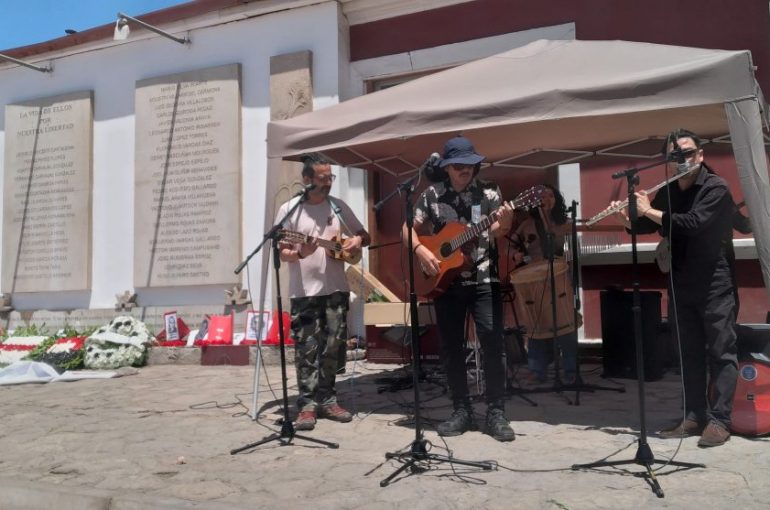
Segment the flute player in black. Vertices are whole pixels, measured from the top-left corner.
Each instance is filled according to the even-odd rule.
[[[677,318],[681,343],[685,406],[685,416],[674,425],[658,432],[663,439],[700,434],[698,445],[702,447],[720,446],[730,439],[730,418],[737,377],[737,351],[735,325],[737,312],[737,297],[734,274],[734,253],[732,237],[736,208],[725,180],[714,173],[704,162],[701,138],[688,130],[678,130],[669,135],[667,152],[677,151],[684,161],[678,165],[678,171],[688,174],[662,188],[651,201],[645,192],[636,193],[638,213],[637,233],[651,233],[657,231],[671,242],[671,260],[672,282],[669,286],[669,321]],[[627,227],[631,226],[624,208],[615,216]]]

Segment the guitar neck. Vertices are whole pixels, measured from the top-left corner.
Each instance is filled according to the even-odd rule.
[[[490,214],[478,223],[470,225],[468,227],[464,232],[450,241],[452,250],[455,250],[464,244],[476,238],[484,231],[490,228],[492,224],[496,221],[499,215],[497,210]]]
[[[341,247],[339,243],[335,241],[320,238],[291,231],[282,231],[282,236],[294,242],[303,243],[311,243],[315,242],[322,248],[333,250],[339,250]]]

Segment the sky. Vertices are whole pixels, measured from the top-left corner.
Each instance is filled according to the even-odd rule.
[[[131,16],[135,16],[185,2],[189,0],[0,0],[0,51],[41,42],[65,36],[65,29],[84,30],[108,23],[114,23],[119,11]]]

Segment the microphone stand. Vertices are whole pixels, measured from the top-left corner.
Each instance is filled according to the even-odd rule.
[[[282,446],[292,445],[294,437],[335,449],[340,446],[336,443],[296,434],[289,416],[285,346],[285,339],[280,278],[279,231],[282,227],[283,222],[291,216],[301,203],[307,200],[308,188],[296,194],[295,197],[301,197],[289,210],[264,236],[262,241],[242,263],[236,268],[235,273],[240,273],[254,255],[260,251],[262,247],[268,240],[272,240],[272,254],[274,265],[275,281],[277,296],[278,327],[283,399],[283,418],[280,433],[274,433],[258,441],[231,450],[229,454],[234,455],[242,451],[250,449],[272,441],[279,441]],[[257,368],[261,360],[257,359]]]
[[[655,464],[671,465],[688,469],[699,467],[705,468],[705,464],[684,462],[672,460],[664,461],[656,460],[647,441],[644,380],[644,361],[642,327],[640,286],[638,262],[636,225],[638,217],[635,193],[635,187],[638,182],[638,172],[661,164],[666,160],[639,167],[635,167],[613,174],[613,179],[626,177],[628,193],[628,206],[632,251],[633,307],[634,335],[637,373],[640,429],[637,452],[634,459],[614,461],[605,460],[584,464],[574,464],[571,470],[590,469],[600,467],[612,467],[631,464],[639,464],[645,468],[645,472],[638,474],[646,479],[657,497],[664,498],[664,493],[651,466]]]
[[[548,274],[550,287],[551,309],[551,314],[552,322],[551,329],[553,346],[554,380],[553,385],[549,387],[544,387],[520,389],[516,390],[510,393],[517,396],[524,394],[547,393],[553,392],[561,394],[568,404],[572,405],[574,403],[565,395],[563,395],[563,390],[568,387],[561,383],[560,374],[560,362],[558,342],[558,322],[556,286],[554,267],[555,250],[554,241],[554,234],[547,219],[542,207],[538,209],[545,233],[545,252],[544,254],[548,261]],[[543,339],[533,339],[530,337],[529,341],[546,341]],[[575,327],[577,330],[577,324],[575,321]]]
[[[580,284],[579,248],[577,237],[577,202],[573,200],[569,209],[571,221],[571,231],[570,240],[572,248],[572,284],[574,305],[573,308],[573,319],[575,326],[575,335],[577,343],[578,325],[578,317],[581,304],[579,292]],[[580,405],[580,391],[592,392],[597,390],[614,391],[621,393],[625,393],[625,386],[615,387],[610,387],[592,384],[586,384],[582,381],[582,377],[580,371],[580,359],[579,350],[576,345],[576,364],[575,383],[566,386],[570,389],[575,389],[575,405]]]
[[[385,453],[386,460],[395,459],[404,462],[399,468],[380,482],[380,487],[385,487],[401,473],[407,470],[414,474],[426,472],[429,467],[424,465],[433,462],[442,462],[480,468],[484,470],[493,470],[493,464],[489,462],[466,461],[451,457],[432,453],[428,453],[427,442],[423,436],[420,411],[420,391],[419,387],[420,359],[421,355],[417,298],[414,288],[414,257],[412,232],[414,224],[414,217],[411,196],[414,190],[414,183],[420,175],[419,171],[415,176],[399,184],[395,190],[374,206],[374,210],[378,211],[384,203],[397,193],[404,192],[404,201],[406,225],[408,230],[407,242],[409,283],[410,289],[409,299],[410,305],[410,324],[413,368],[412,381],[414,396],[415,438],[407,451]]]

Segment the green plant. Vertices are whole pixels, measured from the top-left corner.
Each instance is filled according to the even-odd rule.
[[[45,325],[45,322],[39,326],[36,324],[30,324],[26,326],[17,327],[13,331],[13,336],[17,337],[34,336],[49,336],[48,330]]]

